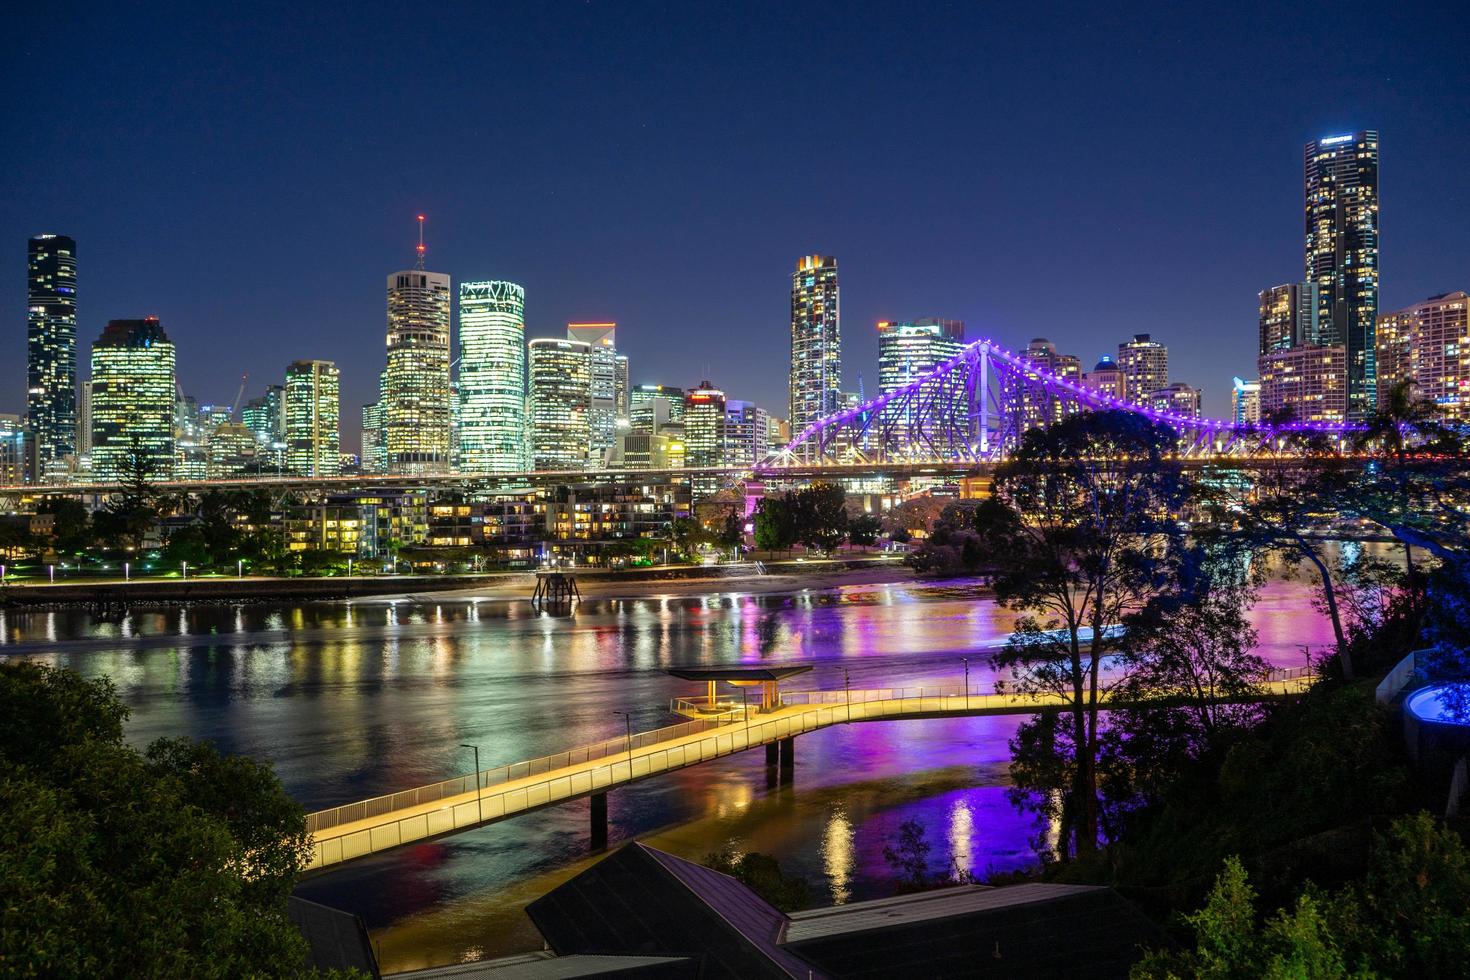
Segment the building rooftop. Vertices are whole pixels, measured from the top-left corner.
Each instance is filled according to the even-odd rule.
[[[799,665],[780,667],[743,667],[739,666],[723,667],[673,668],[667,669],[666,673],[679,679],[695,681],[778,681],[813,670],[812,665]]]

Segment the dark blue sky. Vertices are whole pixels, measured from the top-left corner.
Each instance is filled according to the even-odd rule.
[[[568,319],[615,319],[636,381],[691,385],[702,377],[785,414],[789,273],[801,253],[835,254],[841,266],[846,378],[876,386],[876,319],[945,315],[1013,346],[1044,334],[1089,363],[1131,332],[1150,332],[1171,346],[1171,375],[1204,387],[1210,413],[1225,413],[1231,374],[1253,375],[1256,291],[1302,276],[1302,142],[1359,126],[1382,131],[1382,303],[1385,310],[1470,283],[1470,70],[1459,4],[1059,6],[1016,4],[468,4],[113,5],[31,2],[5,15],[0,135],[2,308],[10,310],[0,364],[0,412],[24,404],[24,239],[45,230],[79,240],[81,362],[107,319],[156,313],[178,346],[182,384],[202,401],[230,401],[245,370],[254,395],[294,358],[334,358],[344,370],[344,445],[356,449],[357,406],[373,397],[384,350],[384,275],[412,264],[416,212],[429,214],[430,266],[455,278],[510,278],[526,286],[528,335],[560,335]]]

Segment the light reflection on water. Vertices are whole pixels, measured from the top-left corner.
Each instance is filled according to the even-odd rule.
[[[643,729],[670,723],[668,700],[692,691],[662,672],[667,667],[727,663],[815,663],[818,669],[792,686],[840,688],[846,668],[853,687],[958,686],[966,656],[974,686],[991,686],[986,657],[1005,642],[1015,616],[988,601],[973,582],[904,583],[760,596],[735,593],[587,601],[572,618],[538,617],[522,601],[386,601],[131,612],[119,622],[100,622],[84,612],[0,613],[0,655],[25,655],[111,677],[133,711],[128,738],[140,744],[168,734],[212,739],[224,750],[269,758],[292,796],[317,809],[467,772],[471,754],[460,743],[476,744],[487,767],[622,734],[622,709]],[[1030,840],[1043,831],[1005,801],[1007,742],[1020,719],[1002,717],[894,722],[837,727],[799,737],[795,786],[770,786],[760,751],[722,759],[618,790],[608,799],[613,841],[637,836],[695,860],[724,847],[768,853],[811,882],[819,902],[846,902],[884,894],[891,877],[881,850],[908,818],[926,825],[931,870],[1013,870],[1033,861]],[[539,945],[520,908],[585,863],[588,807],[583,802],[363,861],[305,886],[304,895],[363,914],[390,970],[453,961],[472,948],[491,955]],[[1331,633],[1310,605],[1306,583],[1278,582],[1268,587],[1251,615],[1265,656],[1279,666],[1301,666],[1303,643],[1321,652]]]

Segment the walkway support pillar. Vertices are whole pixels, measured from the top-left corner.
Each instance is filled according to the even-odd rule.
[[[765,745],[766,766],[775,768],[779,763],[778,744],[775,742],[770,742]]]
[[[606,850],[608,842],[607,795],[604,791],[590,797],[590,847],[593,852]]]
[[[794,775],[794,736],[779,740],[779,756],[781,772],[781,781],[786,782],[792,782]]]

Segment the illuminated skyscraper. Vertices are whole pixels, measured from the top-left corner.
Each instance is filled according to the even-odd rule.
[[[791,302],[791,350],[789,384],[789,418],[793,431],[800,432],[813,422],[836,412],[841,400],[841,361],[840,304],[837,260],[828,256],[810,255],[800,258],[792,277]]]
[[[1084,373],[1081,380],[1084,385],[1120,400],[1127,400],[1128,395],[1126,375],[1111,356],[1103,355],[1092,370]]]
[[[1154,411],[1195,418],[1200,417],[1202,404],[1202,391],[1182,382],[1175,382],[1163,388],[1149,393],[1147,405]]]
[[[1328,346],[1342,345],[1346,348],[1348,414],[1351,419],[1363,419],[1373,412],[1377,395],[1375,329],[1378,306],[1379,137],[1376,131],[1366,130],[1309,141],[1305,147],[1305,279],[1318,285],[1319,339],[1305,342]]]
[[[630,389],[630,419],[633,419],[639,408],[657,399],[666,399],[669,404],[667,422],[682,425],[684,417],[683,413],[685,392],[682,388],[668,385],[640,384]]]
[[[592,395],[592,350],[587,343],[550,339],[536,339],[529,342],[529,393],[532,439],[532,467],[538,471],[582,470],[589,466],[590,426]]]
[[[1064,401],[1042,385],[1028,385],[1017,386],[1014,396],[1017,400],[1024,428],[1028,429],[1049,425],[1059,421],[1075,409],[1072,403]],[[1046,338],[1033,338],[1022,353],[1022,357],[1029,363],[1055,376],[1078,383],[1082,380],[1081,362],[1077,356],[1058,353],[1055,345]]]
[[[1232,414],[1234,423],[1239,426],[1255,425],[1261,421],[1261,386],[1259,381],[1246,381],[1239,377],[1234,377],[1232,391]]]
[[[1314,282],[1284,284],[1259,292],[1259,332],[1258,355],[1305,345],[1322,344],[1318,310],[1319,286]]]
[[[685,465],[690,468],[726,466],[725,460],[727,431],[726,394],[705,381],[686,394],[684,411]],[[692,491],[695,499],[708,495],[718,489],[721,481],[717,476],[699,476],[692,480]]]
[[[1412,398],[1430,400],[1447,419],[1460,423],[1470,422],[1470,296],[1461,291],[1433,296],[1408,308],[1380,316],[1376,327],[1378,402],[1380,408],[1386,407],[1393,387],[1402,382],[1410,382]]]
[[[365,474],[381,474],[385,472],[385,448],[382,442],[382,404],[380,400],[362,406],[361,411],[362,436],[359,463],[361,472]]]
[[[1302,346],[1271,352],[1260,357],[1260,397],[1262,418],[1272,420],[1284,414],[1298,421],[1343,422],[1347,414],[1346,355],[1343,345],[1329,346]]]
[[[1147,404],[1148,397],[1152,392],[1166,388],[1169,384],[1167,347],[1151,340],[1150,334],[1136,334],[1131,340],[1120,344],[1117,362],[1125,377],[1129,400],[1139,404]]]
[[[618,420],[628,420],[631,411],[629,361],[626,355],[618,354],[616,358],[616,407]]]
[[[77,378],[76,326],[76,243],[67,236],[44,234],[28,239],[27,377],[27,421],[34,438],[39,479],[65,473],[66,458],[75,455],[77,442],[76,394]]]
[[[174,421],[176,389],[176,352],[156,317],[139,320],[111,320],[91,349],[92,423],[92,474],[98,481],[114,481],[141,468],[150,479],[168,479],[174,476],[175,456]]]
[[[513,473],[527,469],[526,437],[526,346],[524,320],[524,289],[518,284],[502,281],[462,282],[459,295],[460,345],[458,384],[460,411],[460,468],[467,473]]]
[[[962,321],[924,318],[911,322],[880,321],[877,326],[879,338],[879,393],[886,393],[909,384],[961,353],[964,347],[964,325]]]
[[[324,360],[297,360],[287,367],[285,391],[286,439],[286,465],[291,472],[307,477],[333,476],[340,473],[340,386],[338,369],[333,362]]]
[[[724,465],[733,466],[751,466],[758,463],[771,453],[769,437],[769,414],[754,403],[731,399],[726,401]]]
[[[385,441],[389,473],[406,474],[445,472],[450,465],[450,389],[451,287],[449,275],[424,271],[424,246],[420,240],[417,268],[387,276],[387,365],[383,399]]]
[[[618,376],[615,322],[600,323],[568,323],[567,340],[588,344],[590,350],[591,362],[590,460],[593,466],[602,466],[616,439],[616,421],[618,417]]]

